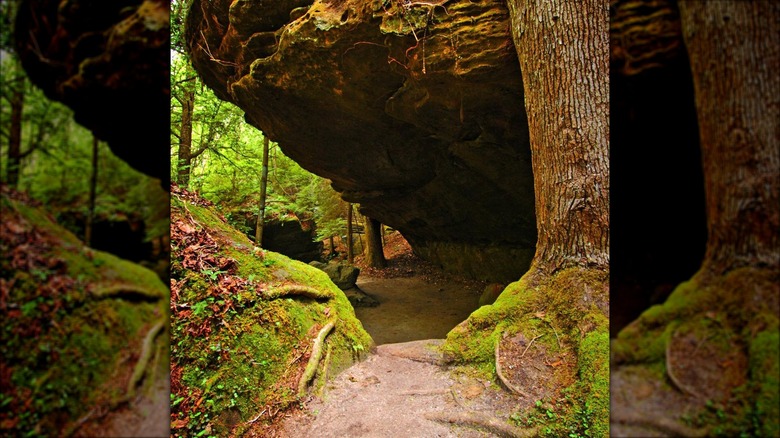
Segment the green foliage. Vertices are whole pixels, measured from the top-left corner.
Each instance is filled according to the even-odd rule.
[[[23,76],[18,80],[3,76],[4,87],[22,87],[25,95],[22,119],[22,159],[20,165],[19,189],[26,192],[34,199],[43,203],[54,217],[61,217],[63,213],[85,217],[88,212],[89,185],[92,168],[92,133],[74,121],[72,111],[64,105],[47,99],[41,90],[31,85]],[[97,194],[95,215],[99,218],[113,220],[131,217],[142,219],[145,224],[147,241],[168,234],[168,197],[157,181],[136,171],[114,155],[106,145],[101,143],[99,147]],[[8,142],[3,139],[0,143],[0,179],[7,180],[8,164]],[[10,105],[0,105],[0,129],[6,136],[10,128]],[[15,60],[11,57],[5,57],[2,61],[2,71],[13,71]],[[77,230],[71,226],[71,231]]]

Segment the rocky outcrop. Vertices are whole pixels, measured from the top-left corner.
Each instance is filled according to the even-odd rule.
[[[107,141],[113,152],[136,169],[161,180],[164,188],[168,186],[170,169],[167,157],[170,139],[169,113],[170,27],[169,23],[170,3],[162,0],[127,0],[119,2],[99,2],[72,0],[24,0],[19,5],[15,28],[16,49],[23,66],[32,82],[43,90],[48,98],[64,103],[74,111],[76,121],[88,128],[101,140]]]
[[[194,67],[220,98],[231,101],[246,111],[246,119],[280,144],[285,153],[307,169],[329,179],[345,200],[361,204],[362,212],[399,230],[421,256],[472,275],[500,280],[516,280],[527,268],[536,243],[533,187],[521,75],[509,29],[508,12],[504,1],[432,2],[369,1],[365,0],[258,2],[217,0],[209,2],[195,1],[189,12],[186,35]],[[492,265],[502,266],[498,274]]]
[[[314,261],[309,264],[325,272],[337,287],[344,290],[354,287],[360,272],[359,268],[340,262],[323,263]]]
[[[315,240],[316,235],[314,221],[309,221],[303,222],[296,220],[272,220],[264,225],[262,243],[262,248],[283,254],[294,259],[305,262],[309,262],[320,259],[323,247],[323,243]]]
[[[167,310],[170,300],[169,290],[152,271],[107,253],[89,248],[57,223],[36,203],[23,194],[0,185],[0,310],[3,314],[3,330],[0,340],[0,361],[3,407],[0,411],[0,436],[21,436],[33,431],[42,436],[107,436],[100,429],[103,416],[138,411],[137,403],[142,399],[155,399],[154,383],[169,370],[167,355],[170,344]],[[134,434],[137,424],[125,426],[123,433]],[[157,424],[154,434],[165,433],[165,424]],[[84,435],[85,429],[96,430],[93,434]]]

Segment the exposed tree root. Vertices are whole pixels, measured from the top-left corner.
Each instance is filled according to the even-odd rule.
[[[704,399],[705,397],[693,390],[690,386],[683,384],[677,376],[674,370],[675,368],[671,361],[671,348],[673,343],[674,337],[679,329],[678,328],[667,342],[665,352],[665,357],[666,373],[676,388],[677,388],[682,392],[698,399]]]
[[[127,393],[129,397],[134,396],[136,388],[144,374],[153,350],[154,340],[169,320],[165,317],[152,327],[147,334],[144,339],[140,356],[135,366],[134,370],[127,387]]]
[[[278,287],[270,288],[264,291],[265,299],[272,300],[289,296],[301,296],[311,298],[317,300],[328,300],[334,298],[334,294],[330,291],[321,291],[312,287],[301,285],[284,285]]]
[[[530,398],[530,396],[512,384],[503,374],[500,362],[500,352],[499,347],[501,340],[503,337],[503,333],[498,336],[498,339],[495,346],[495,365],[496,373],[499,378],[501,382],[509,391],[527,398]]]
[[[327,349],[325,355],[325,359],[323,364],[322,379],[323,382],[327,382],[328,376],[328,369],[330,365],[332,349],[332,345],[328,343]],[[323,384],[318,393],[318,396],[322,397],[324,393],[325,385]]]
[[[94,298],[101,299],[118,298],[131,300],[152,302],[164,299],[164,292],[160,290],[155,290],[143,288],[136,285],[120,283],[114,283],[105,285],[98,284],[91,288],[89,292]]]
[[[432,421],[461,425],[486,430],[500,437],[511,438],[523,438],[537,436],[537,428],[525,429],[521,429],[508,424],[495,417],[472,411],[455,413],[433,412],[425,414],[425,418]]]
[[[709,435],[709,428],[693,428],[685,426],[673,420],[665,418],[655,418],[631,413],[633,414],[624,414],[612,415],[610,422],[649,428],[674,436],[689,437],[704,437]]]
[[[298,388],[298,397],[304,397],[309,381],[313,378],[322,356],[322,345],[325,338],[335,326],[335,321],[330,321],[321,329],[314,342],[311,355],[304,372],[299,381]]]

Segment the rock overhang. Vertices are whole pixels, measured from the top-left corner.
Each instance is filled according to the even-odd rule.
[[[188,16],[186,35],[194,68],[220,98],[234,103],[246,112],[246,120],[280,144],[285,153],[308,170],[329,179],[345,200],[361,204],[362,212],[401,231],[419,254],[452,269],[465,270],[477,277],[507,280],[518,279],[530,263],[536,240],[533,185],[527,124],[520,70],[510,32],[508,11],[503,1],[406,2],[349,0],[330,2],[284,2],[272,4],[224,0],[207,3],[195,1]],[[280,11],[289,7],[287,17]]]

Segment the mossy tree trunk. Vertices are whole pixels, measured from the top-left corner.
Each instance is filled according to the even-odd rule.
[[[381,223],[375,219],[365,216],[365,229],[367,245],[366,246],[366,262],[369,267],[376,268],[382,268],[388,265],[384,256],[382,244],[381,231]]]
[[[494,304],[480,308],[464,323],[450,333],[445,347],[457,360],[497,365],[500,353],[512,341],[509,334],[538,339],[535,349],[549,364],[562,359],[568,364],[543,376],[555,391],[571,387],[572,405],[557,412],[561,420],[551,425],[555,433],[567,434],[564,424],[573,424],[574,411],[586,409],[591,412],[590,434],[601,436],[608,433],[609,338],[608,333],[609,211],[609,97],[608,68],[609,64],[608,5],[602,1],[509,0],[513,38],[522,70],[531,147],[538,237],[535,255],[529,270],[519,281],[508,286]],[[534,396],[520,394],[526,409],[533,409]],[[516,359],[515,365],[530,367],[529,360]]]
[[[703,165],[708,234],[705,256],[699,271],[688,281],[678,286],[663,305],[650,309],[619,333],[612,347],[616,372],[625,373],[632,367],[652,367],[660,363],[677,387],[692,396],[684,400],[684,410],[703,412],[700,426],[711,435],[779,436],[780,432],[780,404],[778,398],[780,363],[780,233],[780,124],[780,39],[780,3],[759,1],[680,1],[679,6],[683,37],[691,64]],[[679,407],[670,407],[660,420],[682,424]],[[705,403],[721,407],[719,415],[707,414]],[[729,364],[713,368],[712,363]]]

